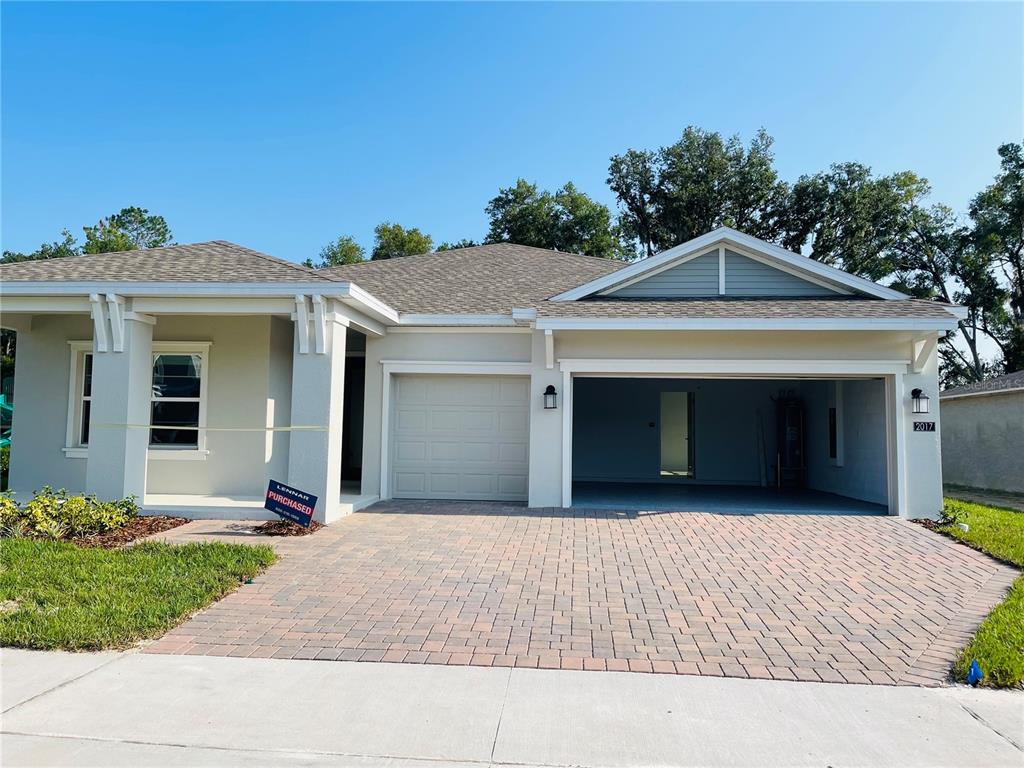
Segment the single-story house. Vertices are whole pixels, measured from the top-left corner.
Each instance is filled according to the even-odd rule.
[[[316,518],[328,522],[382,498],[520,501],[531,507],[601,506],[638,498],[669,506],[693,497],[710,506],[729,493],[816,495],[903,517],[935,516],[942,502],[939,413],[917,414],[938,393],[936,344],[957,323],[958,307],[922,301],[728,228],[721,228],[649,258],[627,263],[509,244],[493,244],[316,271],[224,241],[0,266],[2,324],[18,332],[11,486],[20,495],[46,485],[114,497],[134,494],[148,510],[193,515],[252,517],[260,513],[268,480],[274,479],[318,496]]]
[[[972,384],[943,391],[940,395],[940,409],[943,422],[942,443],[943,476],[946,483],[983,489],[1024,493],[1024,392],[1024,371],[1019,371]]]

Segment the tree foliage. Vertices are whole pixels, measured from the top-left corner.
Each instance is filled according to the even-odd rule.
[[[62,239],[48,243],[41,244],[39,248],[29,253],[24,253],[4,250],[0,263],[10,263],[68,257],[80,255],[81,251],[72,233],[65,228],[62,232]]]
[[[319,262],[314,265],[312,259],[306,259],[305,266],[321,269],[363,262],[366,258],[365,249],[350,236],[343,235],[324,246],[319,253]]]
[[[122,209],[118,212],[100,220],[96,225],[83,228],[86,240],[83,249],[85,254],[93,254],[161,247],[172,244],[172,234],[164,218],[158,215],[151,215],[147,209],[133,206]]]
[[[439,252],[477,246],[481,244],[471,239],[463,238],[458,241],[454,242],[443,241],[440,245],[438,245],[436,250]]]
[[[778,179],[771,150],[773,140],[762,128],[746,148],[736,135],[725,140],[720,134],[689,126],[677,142],[656,150],[631,150],[610,159],[608,184],[617,197],[622,215],[620,221],[624,236],[636,242],[644,255],[652,255],[724,225],[734,227],[756,237],[775,239],[779,212],[788,191],[786,185]]]
[[[433,245],[432,238],[416,228],[407,229],[398,224],[387,222],[383,222],[375,228],[375,241],[371,256],[372,260],[388,259],[431,252]]]
[[[490,227],[485,243],[512,242],[518,244],[608,258],[623,257],[625,251],[608,207],[595,201],[568,183],[554,193],[538,190],[537,186],[520,178],[513,186],[499,190],[499,194],[489,202],[485,210],[490,220]]]

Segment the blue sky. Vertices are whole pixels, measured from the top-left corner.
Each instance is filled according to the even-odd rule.
[[[294,260],[316,255],[323,243],[345,232],[370,246],[373,227],[384,219],[419,227],[439,241],[485,235],[487,200],[520,176],[552,189],[568,180],[609,205],[615,201],[605,185],[608,157],[629,148],[653,148],[674,141],[688,123],[748,138],[762,125],[776,138],[777,167],[787,180],[844,160],[862,161],[881,173],[911,168],[931,179],[937,199],[961,209],[997,172],[996,146],[1024,135],[1024,5],[1013,4],[412,4],[73,4],[4,2],[2,6],[2,243],[6,249],[28,250],[130,204],[165,215],[178,242],[226,239]]]

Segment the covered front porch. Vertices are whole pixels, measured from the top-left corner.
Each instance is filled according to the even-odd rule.
[[[378,497],[363,493],[360,480],[365,336],[383,333],[388,308],[370,304],[346,283],[338,283],[330,295],[297,292],[284,298],[282,286],[230,288],[215,297],[174,297],[121,286],[121,291],[62,297],[4,297],[4,324],[19,333],[15,385],[19,406],[14,423],[11,484],[19,499],[46,485],[108,498],[135,496],[144,512],[202,518],[257,519],[271,516],[262,507],[268,481],[272,479],[317,496],[316,519],[326,523],[371,504]]]

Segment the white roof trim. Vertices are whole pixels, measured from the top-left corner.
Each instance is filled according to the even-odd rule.
[[[127,297],[157,297],[180,298],[209,297],[289,297],[318,294],[326,298],[336,299],[379,320],[396,324],[400,318],[398,312],[354,283],[343,281],[232,283],[216,282],[148,282],[114,281],[79,282],[35,281],[5,281],[0,284],[0,297],[69,297],[111,293]]]
[[[511,314],[442,314],[420,313],[401,313],[399,323],[402,326],[514,326],[516,322]]]
[[[1024,392],[1024,387],[1020,386],[1016,387],[967,392],[952,394],[944,394],[940,392],[939,397],[940,401],[946,401],[970,397],[974,397],[1009,394],[1020,392]]]
[[[676,261],[721,242],[749,250],[784,265],[857,292],[884,299],[899,300],[910,298],[905,294],[864,279],[730,228],[721,227],[713,231],[599,278],[552,297],[551,301],[573,301],[608,289]]]
[[[535,328],[545,330],[737,330],[847,331],[851,330],[866,331],[898,330],[909,331],[930,331],[947,330],[956,327],[956,320],[951,315],[948,320],[940,318],[641,318],[538,318]]]

